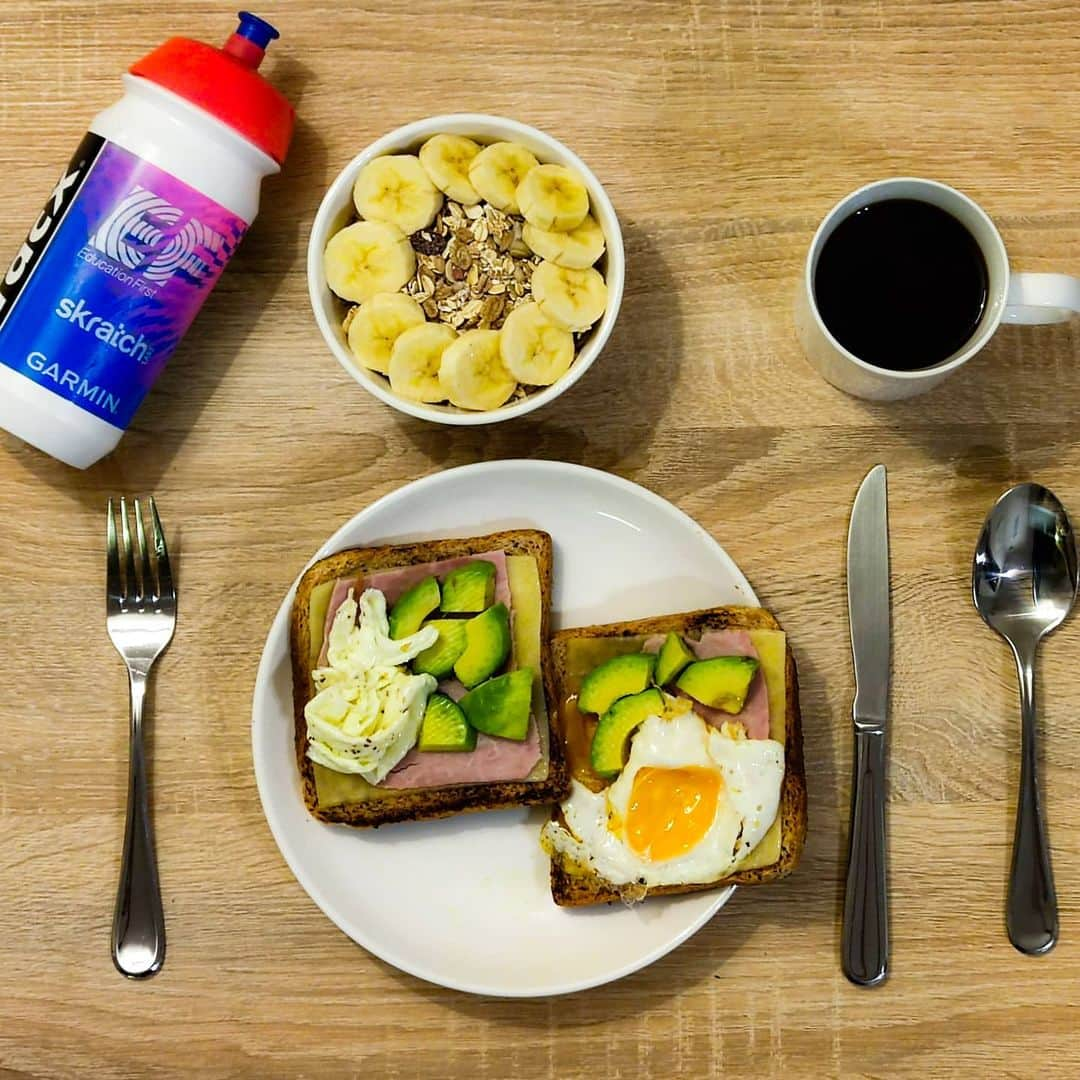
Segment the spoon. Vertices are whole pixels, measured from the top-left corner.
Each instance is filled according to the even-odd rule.
[[[1044,953],[1053,947],[1058,937],[1058,913],[1037,774],[1034,662],[1038,642],[1061,623],[1073,605],[1077,589],[1077,554],[1073,531],[1064,507],[1048,489],[1035,484],[1021,484],[1007,491],[990,510],[975,550],[972,582],[974,605],[986,623],[1008,642],[1017,664],[1020,687],[1022,726],[1021,774],[1006,917],[1009,939],[1019,951],[1029,954]]]

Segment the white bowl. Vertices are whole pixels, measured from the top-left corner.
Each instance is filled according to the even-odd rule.
[[[342,367],[365,389],[402,413],[439,423],[457,425],[477,425],[503,421],[532,412],[558,397],[584,375],[605,346],[618,315],[624,287],[625,261],[621,230],[610,200],[596,177],[572,151],[544,132],[506,118],[477,114],[456,114],[426,119],[398,128],[367,147],[340,172],[325,195],[314,220],[308,246],[307,269],[309,292],[315,317],[327,345]],[[580,344],[576,358],[567,373],[550,386],[494,410],[474,412],[446,405],[429,405],[404,399],[392,391],[386,378],[359,365],[351,353],[341,323],[348,305],[333,294],[325,280],[323,254],[329,239],[356,215],[351,195],[358,172],[372,159],[391,153],[415,153],[426,139],[438,133],[464,134],[481,142],[516,141],[528,147],[542,163],[564,164],[581,174],[589,191],[591,210],[605,234],[606,250],[598,265],[606,281],[609,296],[605,313]]]

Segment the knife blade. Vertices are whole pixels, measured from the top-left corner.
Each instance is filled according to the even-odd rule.
[[[853,703],[854,761],[849,846],[842,942],[842,964],[845,975],[857,985],[874,986],[884,981],[888,970],[888,920],[885,823],[885,753],[891,657],[887,483],[885,466],[877,465],[865,476],[854,501],[848,535],[847,570],[848,607],[856,690]]]
[[[849,530],[847,560],[848,606],[856,689],[852,717],[857,728],[883,729],[886,723],[890,672],[890,614],[886,468],[877,464],[865,477],[855,497]]]

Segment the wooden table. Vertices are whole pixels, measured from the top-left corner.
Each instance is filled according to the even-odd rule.
[[[815,223],[842,193],[888,174],[928,175],[964,188],[993,214],[1019,267],[1080,273],[1080,94],[1076,91],[1078,16],[1066,2],[851,3],[418,0],[403,7],[278,0],[267,13],[283,31],[266,70],[299,107],[300,122],[285,174],[265,186],[262,216],[114,457],[81,475],[6,437],[0,446],[0,659],[6,676],[0,718],[0,1066],[13,1076],[477,1077],[1076,1075],[1080,966],[1079,620],[1047,642],[1041,668],[1048,811],[1062,911],[1062,944],[1046,959],[1023,959],[1006,942],[1002,914],[1018,767],[1017,701],[1011,659],[970,609],[968,561],[985,509],[1008,483],[1035,476],[1080,513],[1078,326],[1003,330],[979,358],[932,396],[902,405],[866,405],[832,390],[804,363],[792,332],[793,287]],[[292,578],[329,531],[375,498],[435,469],[516,455],[577,461],[638,480],[693,515],[724,544],[792,634],[802,676],[811,827],[804,863],[788,883],[738,895],[694,940],[642,973],[578,997],[532,1001],[478,1000],[423,984],[366,955],[325,919],[288,872],[259,810],[249,745],[249,706],[256,664],[268,624]],[[465,108],[507,114],[547,129],[579,151],[606,184],[624,225],[629,271],[621,319],[602,362],[566,397],[528,420],[486,430],[438,428],[402,418],[359,390],[325,351],[308,307],[304,269],[307,230],[326,184],[352,155],[384,131],[419,116]],[[203,2],[151,9],[132,0],[9,0],[0,11],[0,248],[13,253],[90,117],[118,94],[121,68],[175,32],[216,42],[230,30],[229,7]],[[149,984],[126,983],[113,972],[107,949],[126,793],[126,689],[102,620],[103,510],[107,493],[150,491],[159,497],[181,573],[181,623],[157,674],[150,744],[158,845],[170,939],[165,971]],[[859,477],[877,460],[890,467],[895,619],[891,811],[893,972],[872,994],[848,986],[838,969],[839,909],[849,785],[851,681],[843,574],[847,514]]]

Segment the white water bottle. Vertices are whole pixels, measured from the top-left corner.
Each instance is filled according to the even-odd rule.
[[[242,11],[239,26],[220,49],[186,38],[173,38],[135,64],[124,77],[125,96],[96,117],[0,284],[0,426],[70,465],[84,469],[114,449],[143,398],[198,311],[258,211],[261,178],[279,171],[291,137],[295,113],[285,98],[256,72],[266,47],[279,33],[265,21]]]

